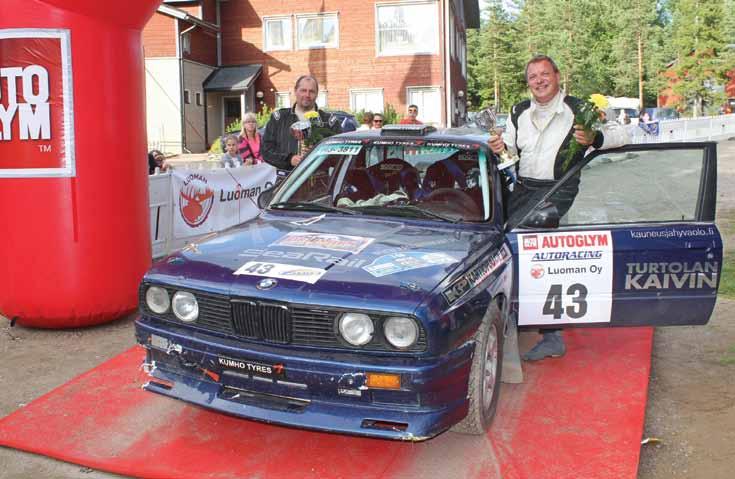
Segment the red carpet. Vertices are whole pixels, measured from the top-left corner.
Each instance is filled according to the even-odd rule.
[[[140,387],[147,377],[138,369],[144,353],[135,347],[62,386],[25,407],[0,420],[0,445],[11,447],[118,474],[149,478],[362,478],[417,477],[452,478],[636,478],[649,375],[652,339],[651,328],[629,329],[582,329],[565,332],[569,353],[563,358],[524,366],[527,381],[521,385],[503,385],[501,399],[494,425],[486,438],[445,433],[427,442],[414,444],[320,433],[269,425],[226,416],[143,391]]]

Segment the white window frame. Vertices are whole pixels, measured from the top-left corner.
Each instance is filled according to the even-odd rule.
[[[291,15],[279,15],[277,16],[267,16],[262,18],[263,46],[263,51],[289,51],[293,50],[293,19]],[[284,35],[287,43],[283,46],[274,47],[269,45],[268,36],[268,22],[279,21],[284,22],[287,26],[285,30]]]
[[[328,107],[328,91],[326,90],[319,90],[317,97],[315,101],[317,105],[320,109],[323,109]]]
[[[306,14],[297,14],[295,17],[295,28],[296,46],[297,50],[304,50],[328,48],[339,48],[340,34],[340,21],[338,12],[318,12],[320,13]],[[332,43],[324,43],[308,46],[302,46],[299,34],[299,21],[302,20],[314,19],[317,18],[334,18],[336,21],[336,30],[335,41]]]
[[[357,111],[353,95],[358,94],[367,94],[372,93],[379,92],[381,97],[381,109],[369,110],[373,113],[384,113],[385,101],[384,92],[384,88],[355,88],[349,90],[349,94],[350,108],[351,111]]]
[[[442,92],[442,87],[439,85],[414,85],[406,87],[406,97],[408,105],[415,102],[411,98],[411,90],[433,90],[437,91],[439,96],[438,103],[438,117],[435,121],[431,121],[424,116],[422,116],[422,111],[425,112],[427,108],[422,104],[417,104],[419,111],[418,119],[423,123],[434,125],[442,125],[442,107],[444,102]]]
[[[196,106],[203,106],[202,101],[202,93],[200,92],[196,92],[195,95],[195,102]]]
[[[402,56],[425,55],[437,55],[439,52],[439,38],[441,34],[439,26],[440,13],[438,0],[413,0],[415,1],[392,2],[376,3],[374,11],[375,37],[375,49],[377,57],[388,56]],[[432,50],[402,51],[381,51],[380,46],[379,9],[382,7],[404,7],[413,5],[434,5],[436,15],[435,18],[436,22],[434,26],[436,34],[434,37],[435,41]]]
[[[276,109],[283,108],[289,108],[293,105],[291,105],[291,101],[290,92],[286,91],[288,92],[276,92],[275,95],[275,107]],[[279,98],[283,98],[283,97],[287,98],[285,103],[279,102]]]

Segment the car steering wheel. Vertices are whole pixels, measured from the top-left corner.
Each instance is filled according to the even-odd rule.
[[[452,188],[440,188],[431,192],[423,201],[426,202],[444,202],[455,207],[455,209],[459,209],[463,211],[469,212],[470,215],[477,215],[481,214],[479,207],[472,198],[471,196],[464,191]]]

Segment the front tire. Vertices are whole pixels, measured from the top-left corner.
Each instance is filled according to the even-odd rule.
[[[504,329],[501,312],[494,302],[488,309],[479,328],[474,335],[475,347],[468,384],[469,409],[466,417],[451,429],[456,432],[468,434],[482,435],[486,432],[492,422],[497,406],[501,381],[503,351]]]

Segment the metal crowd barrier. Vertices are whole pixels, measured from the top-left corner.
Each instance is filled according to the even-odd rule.
[[[632,142],[638,144],[666,142],[711,141],[719,141],[735,136],[735,114],[662,121],[658,123],[658,135],[650,135],[636,125],[627,126]]]

